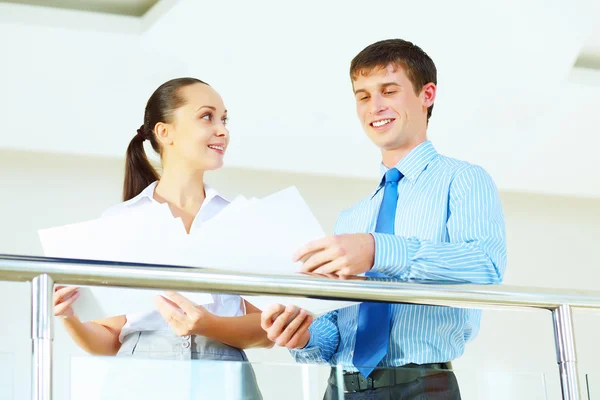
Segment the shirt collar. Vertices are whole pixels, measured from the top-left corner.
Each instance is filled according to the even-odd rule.
[[[130,206],[134,205],[145,199],[147,199],[151,201],[155,201],[153,197],[154,192],[158,182],[157,180],[146,187],[143,191],[133,198],[127,202],[127,205]]]
[[[154,198],[154,192],[159,181],[155,181],[149,185],[139,194],[128,202],[128,205],[134,205],[140,201],[144,199],[148,199],[152,202],[157,202]],[[205,183],[204,185],[205,193],[205,199],[203,205],[208,203],[215,198],[219,197],[226,201],[228,200],[220,195],[216,189],[209,185]]]
[[[405,178],[412,182],[416,180],[425,169],[427,166],[438,154],[430,140],[422,143],[412,150],[396,164],[395,168],[401,172]],[[380,183],[377,189],[371,198],[375,196],[379,190],[383,187],[385,175],[389,169],[381,162],[380,169]]]

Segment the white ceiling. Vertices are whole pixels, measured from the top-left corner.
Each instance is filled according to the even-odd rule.
[[[47,7],[98,12],[122,15],[137,16],[142,16],[153,6],[159,1],[157,0],[0,0],[0,2],[41,6]]]
[[[600,197],[600,163],[595,155],[600,147],[600,70],[572,67],[584,54],[600,55],[600,2],[587,0],[565,2],[544,0],[483,2],[476,0],[415,2],[381,0],[371,5],[363,0],[282,2],[278,0],[234,1],[163,0],[142,18],[109,15],[0,3],[0,148],[120,156],[142,121],[143,108],[150,93],[165,80],[187,74],[207,81],[222,94],[231,116],[232,145],[226,160],[232,166],[371,178],[378,174],[378,152],[365,137],[356,117],[348,74],[350,59],[369,43],[394,36],[414,41],[430,54],[438,66],[439,95],[430,125],[430,137],[440,152],[485,166],[502,190]]]

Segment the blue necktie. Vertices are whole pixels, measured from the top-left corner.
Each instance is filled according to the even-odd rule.
[[[386,303],[364,302],[359,305],[357,332],[353,360],[353,364],[366,379],[383,358],[387,352],[390,332],[390,304]],[[398,182],[403,176],[397,168],[392,168],[385,175],[385,186],[383,199],[379,212],[375,232],[393,234],[398,196]],[[367,276],[384,275],[373,272],[366,272]]]

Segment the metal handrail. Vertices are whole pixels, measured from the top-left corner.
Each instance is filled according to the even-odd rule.
[[[53,308],[52,295],[54,283],[83,285],[146,288],[257,295],[278,295],[327,299],[371,301],[450,306],[466,308],[529,308],[550,310],[553,316],[557,356],[564,399],[574,400],[580,398],[577,372],[571,308],[600,309],[600,291],[578,291],[496,285],[419,284],[394,282],[390,280],[337,280],[318,276],[300,275],[281,275],[241,273],[204,268],[62,259],[11,255],[0,255],[0,280],[13,281],[32,281],[33,311],[32,335],[34,342],[34,400],[51,398],[49,362],[47,358],[51,357]]]
[[[453,306],[467,308],[537,308],[553,310],[565,304],[577,308],[600,309],[600,291],[583,291],[537,288],[502,285],[427,284],[402,283],[391,280],[338,280],[310,275],[282,275],[242,273],[204,268],[193,268],[161,265],[92,261],[6,255],[0,255],[0,280],[11,281],[29,281],[42,274],[49,274],[55,282],[64,284],[181,290],[222,293],[238,293],[248,295],[278,295],[346,300],[367,300],[371,301]]]

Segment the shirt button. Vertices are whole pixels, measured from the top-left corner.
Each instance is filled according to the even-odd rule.
[[[182,337],[184,338],[182,339],[189,340],[191,339],[191,335],[186,335]]]
[[[185,341],[182,343],[182,347],[187,348],[191,347],[189,346],[191,345],[189,341]]]

